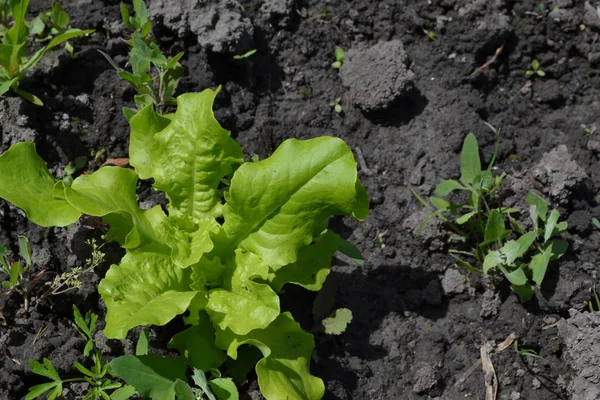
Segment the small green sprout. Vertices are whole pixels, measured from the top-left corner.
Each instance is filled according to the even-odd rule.
[[[580,127],[583,131],[589,135],[590,135],[596,132],[597,130],[597,128],[595,124],[590,125],[582,124],[581,123]]]
[[[592,218],[592,224],[598,229],[600,229],[600,221],[596,218]]]
[[[539,356],[537,352],[536,351],[532,349],[520,348],[518,346],[518,340],[514,340],[514,349],[517,354],[522,357],[542,358],[544,357]]]
[[[30,293],[37,283],[43,272],[32,277],[28,273],[32,266],[32,250],[28,239],[24,236],[18,236],[19,254],[20,258],[24,261],[19,261],[11,262],[9,257],[10,253],[4,246],[0,246],[0,271],[8,276],[8,280],[2,281],[2,288],[9,290],[2,295],[7,295],[13,292],[21,294],[24,300],[24,310],[28,315],[30,299]]]
[[[69,187],[72,183],[74,178],[73,177],[74,174],[85,167],[87,163],[87,159],[84,157],[77,157],[73,162],[68,164],[64,169],[65,176],[63,180]]]
[[[438,35],[435,31],[423,29],[423,31],[426,35],[431,41],[435,41],[438,37]]]
[[[343,108],[341,104],[341,97],[340,97],[337,98],[328,104],[332,107],[333,107],[335,112],[339,114],[343,112]]]
[[[533,76],[535,75],[541,77],[545,77],[546,73],[542,70],[540,69],[540,65],[539,60],[535,59],[531,62],[531,66],[530,69],[526,71],[526,75],[529,76]]]
[[[131,16],[130,12],[126,5],[121,2],[120,6],[122,19],[127,29],[131,31],[138,32],[141,34],[142,38],[146,38],[151,33],[152,25],[148,17],[147,8],[143,0],[133,0],[133,4],[135,15]]]
[[[321,323],[321,330],[325,333],[331,335],[338,335],[343,334],[354,317],[350,309],[344,308],[340,308],[331,313],[329,317],[325,318]]]
[[[377,237],[379,244],[380,248],[383,249],[386,247],[385,239],[384,239],[387,234],[387,231],[386,231],[378,234]]]
[[[235,55],[233,58],[236,60],[240,60],[248,58],[255,54],[258,51],[255,49],[253,49],[241,55]]]
[[[331,64],[331,67],[335,69],[339,69],[343,64],[345,57],[345,53],[343,49],[339,47],[335,47],[335,55],[336,61]]]
[[[588,302],[588,307],[590,312],[595,312],[600,311],[600,299],[594,286],[591,291],[592,291],[593,295],[593,300],[592,300]]]

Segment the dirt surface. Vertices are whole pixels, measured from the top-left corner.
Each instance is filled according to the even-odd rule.
[[[465,375],[479,359],[481,345],[498,345],[514,332],[521,347],[537,350],[541,358],[521,357],[510,347],[491,356],[498,380],[498,400],[597,399],[600,379],[597,314],[586,313],[591,288],[596,284],[600,232],[591,225],[592,216],[600,216],[599,197],[600,109],[600,18],[595,1],[479,0],[310,0],[152,0],[149,7],[158,40],[168,55],[183,50],[186,71],[179,92],[224,86],[215,104],[216,117],[244,147],[247,156],[267,157],[284,139],[333,135],[345,139],[354,150],[360,165],[360,175],[371,197],[372,213],[364,223],[335,219],[331,224],[362,251],[366,261],[361,267],[340,256],[330,277],[337,288],[336,306],[351,308],[355,318],[346,333],[334,338],[317,335],[312,371],[326,381],[326,399],[485,399],[485,377],[480,365]],[[460,145],[468,131],[476,133],[486,162],[492,155],[495,137],[485,121],[501,131],[497,168],[507,173],[503,195],[507,203],[521,208],[528,190],[536,189],[569,221],[569,252],[551,267],[533,302],[523,306],[505,285],[494,289],[486,279],[456,268],[448,255],[444,229],[433,221],[417,234],[417,229],[427,213],[409,191],[408,185],[427,196],[441,179],[458,178]],[[75,41],[76,58],[55,52],[22,85],[46,103],[42,109],[11,96],[0,99],[0,151],[23,139],[36,141],[38,151],[59,178],[68,161],[105,151],[101,158],[88,164],[90,172],[107,157],[126,157],[129,131],[120,109],[133,103],[133,93],[96,50],[103,49],[123,65],[128,47],[119,39],[125,35],[117,0],[63,0],[73,27],[97,29],[94,35]],[[74,372],[70,364],[80,356],[81,341],[71,326],[71,305],[105,315],[95,287],[110,264],[109,260],[74,293],[35,301],[29,316],[24,315],[21,298],[16,294],[0,299],[6,324],[0,327],[0,399],[22,399],[30,385],[42,382],[29,372],[27,360],[48,357],[65,377]],[[21,212],[3,201],[0,205],[0,242],[16,251],[17,235],[27,235],[33,244],[36,271],[47,270],[43,282],[75,265],[82,265],[90,253],[84,242],[96,233],[79,224],[66,229],[43,229],[28,223]],[[281,301],[310,331],[312,294],[294,288]],[[101,342],[107,358],[131,352],[132,340]],[[152,331],[151,345],[160,349],[168,339],[169,327]],[[340,70],[331,69],[336,45],[345,49],[348,57]],[[526,77],[533,59],[538,59],[546,77]],[[251,376],[241,389],[257,399],[256,384]],[[31,12],[47,9],[51,1],[32,0]],[[344,111],[338,115],[329,104],[339,96]],[[243,61],[232,58],[256,47],[257,53]],[[118,260],[120,249],[107,248],[108,259]],[[66,391],[65,399],[82,398],[76,391]],[[151,192],[146,188],[139,198],[146,201]]]

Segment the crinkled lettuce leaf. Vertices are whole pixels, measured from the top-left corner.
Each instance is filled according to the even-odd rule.
[[[105,277],[101,282],[98,289],[107,307],[105,335],[110,338],[125,338],[128,330],[134,327],[142,325],[164,325],[178,315],[184,313],[197,293],[190,289],[190,269],[183,269],[174,264],[171,260],[170,254],[161,252],[161,248],[146,247],[127,252],[119,264],[111,266]]]
[[[259,162],[245,163],[234,174],[223,211],[225,222],[222,228],[230,242],[260,256],[265,263],[274,269],[296,262],[298,250],[312,243],[316,228],[321,226],[331,215],[354,215],[361,219],[367,216],[368,197],[357,179],[356,163],[351,150],[341,139],[330,137],[321,137],[304,141],[289,139],[283,142],[271,157]]]
[[[235,254],[235,258],[230,260],[225,267],[226,272],[221,287],[210,291],[206,309],[212,320],[216,324],[222,329],[230,329],[237,334],[243,335],[255,329],[266,328],[280,313],[278,296],[268,284],[254,281],[258,278],[267,280],[269,268],[259,257],[252,253],[245,253],[238,249]]]
[[[221,127],[213,116],[212,105],[218,91],[206,90],[200,93],[183,94],[177,98],[177,111],[172,115],[169,123],[163,118],[157,116],[151,104],[131,119],[132,133],[132,141],[130,147],[130,161],[142,179],[155,178],[155,188],[165,192],[169,200],[169,211],[176,214],[185,214],[197,219],[202,219],[208,216],[217,217],[221,216],[221,193],[219,186],[223,177],[232,173],[235,166],[243,161],[241,147],[230,136],[229,132]],[[154,131],[164,126],[164,130]]]
[[[230,330],[221,331],[217,330],[217,345],[226,350],[229,356],[236,359],[239,346],[246,344],[254,345],[262,352],[263,357],[256,365],[256,371],[261,392],[266,399],[271,400],[287,399],[292,400],[320,399],[324,393],[324,385],[322,380],[310,374],[310,361],[314,343],[312,335],[303,331],[299,324],[294,320],[290,313],[286,312],[281,314],[266,328],[252,331],[245,335],[237,335]]]

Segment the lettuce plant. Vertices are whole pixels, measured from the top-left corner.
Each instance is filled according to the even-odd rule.
[[[9,0],[11,10],[14,21],[13,26],[4,33],[0,47],[0,96],[11,90],[27,100],[37,105],[43,105],[42,101],[36,96],[19,88],[19,82],[25,77],[29,70],[33,69],[45,54],[56,46],[76,37],[94,32],[93,30],[65,29],[59,32],[47,43],[30,57],[27,56],[27,48],[29,35],[32,34],[25,20],[25,17],[30,0]]]
[[[267,399],[320,399],[324,392],[323,382],[310,374],[309,365],[314,342],[311,335],[303,331],[290,313],[281,313],[278,293],[287,282],[318,291],[329,273],[332,256],[344,242],[327,227],[330,215],[347,215],[363,220],[368,214],[368,197],[357,176],[356,163],[350,148],[340,138],[324,137],[303,141],[293,139],[285,140],[270,157],[262,161],[243,163],[241,148],[217,122],[211,112],[216,91],[206,90],[197,94],[185,94],[178,97],[176,113],[158,115],[151,104],[146,106],[131,119],[130,163],[136,170],[107,166],[91,174],[80,176],[69,186],[51,176],[32,143],[17,143],[0,157],[0,196],[24,210],[31,221],[43,226],[63,226],[75,222],[82,214],[101,217],[110,225],[108,236],[121,244],[127,252],[118,266],[113,264],[98,287],[107,309],[105,334],[110,338],[124,338],[131,328],[142,325],[164,325],[178,315],[186,313],[185,320],[191,327],[173,338],[172,346],[180,351],[191,367],[205,371],[219,367],[228,357],[236,361],[246,344],[256,346],[263,354],[256,367],[260,389]],[[166,214],[159,205],[144,211],[138,207],[136,188],[139,179],[154,179],[154,188],[165,193],[169,201]]]

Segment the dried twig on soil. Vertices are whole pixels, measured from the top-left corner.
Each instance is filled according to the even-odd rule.
[[[502,52],[504,48],[504,43],[497,48],[497,49],[493,57],[481,66],[476,69],[473,73],[469,75],[466,79],[470,79],[476,75],[478,73],[482,71],[494,62],[495,62],[498,57]]]
[[[485,376],[486,395],[485,400],[496,400],[497,391],[498,387],[497,379],[491,359],[489,354],[487,345],[484,343],[480,349],[481,360],[482,366]]]
[[[515,333],[511,333],[502,343],[498,344],[495,348],[495,353],[500,352],[512,346],[517,337]],[[481,358],[479,358],[463,375],[455,384],[454,386],[457,386],[465,382],[481,364],[482,362]]]
[[[129,158],[109,158],[101,165],[103,166],[110,165],[122,167],[128,167],[129,165]]]

